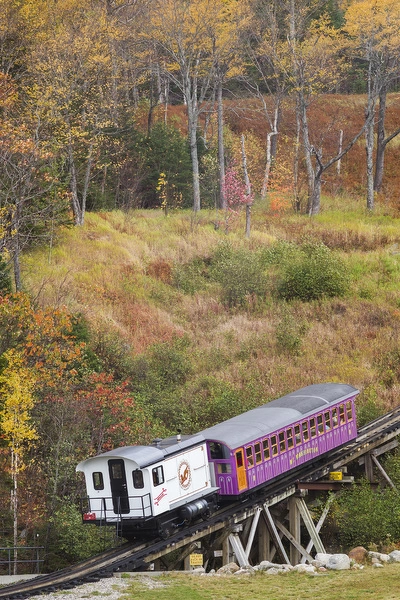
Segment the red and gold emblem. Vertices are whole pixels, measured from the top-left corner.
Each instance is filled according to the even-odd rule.
[[[190,485],[192,476],[191,475],[191,471],[190,466],[188,462],[184,460],[179,465],[178,470],[178,474],[179,484],[183,489],[187,489]]]

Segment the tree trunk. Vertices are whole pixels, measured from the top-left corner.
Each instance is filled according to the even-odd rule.
[[[13,535],[14,553],[14,557],[13,574],[17,575],[18,567],[18,553],[17,549],[18,541],[18,467],[19,469],[18,460],[18,455],[13,449],[11,452],[11,467],[13,484],[13,488],[11,494],[11,500],[13,516]]]
[[[374,165],[373,160],[374,138],[374,119],[372,115],[368,121],[365,133],[366,141],[366,163],[367,185],[367,209],[371,212],[374,208],[374,178],[373,169]]]
[[[187,93],[184,94],[187,100],[188,120],[188,128],[190,149],[192,165],[193,187],[193,210],[195,214],[201,209],[200,190],[199,165],[197,145],[197,132],[198,116],[197,97],[197,93],[194,89],[191,96],[190,91],[186,86]]]
[[[222,83],[221,79],[218,83],[217,101],[218,113],[218,151],[219,173],[219,205],[222,210],[225,210],[227,206],[224,191],[225,169],[225,154],[224,149],[223,126],[223,111],[222,88]]]
[[[246,189],[246,194],[250,200],[246,204],[246,223],[245,232],[246,238],[250,238],[251,220],[251,207],[252,203],[251,196],[251,186],[247,168],[247,159],[245,149],[244,136],[242,133],[241,140],[242,160],[242,164],[244,173],[244,177]]]
[[[379,96],[379,107],[377,129],[377,147],[375,164],[374,191],[380,191],[382,186],[384,166],[385,142],[385,125],[386,103],[387,92],[385,86],[383,86]]]

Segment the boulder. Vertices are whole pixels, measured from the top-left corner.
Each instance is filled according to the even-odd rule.
[[[312,565],[308,564],[298,564],[293,567],[293,570],[299,573],[314,573],[316,572],[316,568]]]
[[[317,553],[315,557],[315,561],[318,561],[319,564],[320,562],[320,566],[326,566],[327,562],[328,562],[332,555],[331,554]]]
[[[361,546],[358,546],[354,548],[348,553],[349,558],[356,563],[360,564],[366,562],[368,556],[368,552],[365,548]]]
[[[390,559],[388,554],[380,553],[378,552],[370,551],[368,554],[371,560],[376,559],[380,562],[384,562],[385,563],[389,562]]]
[[[326,568],[332,570],[345,570],[350,569],[350,558],[345,554],[332,554],[326,564]]]
[[[233,574],[238,571],[240,567],[236,564],[236,563],[232,562],[226,565],[222,566],[217,572],[219,574]]]
[[[393,550],[393,551],[389,553],[389,562],[400,562],[400,550]]]

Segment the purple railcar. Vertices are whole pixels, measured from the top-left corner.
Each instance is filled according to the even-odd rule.
[[[207,441],[212,476],[212,484],[220,489],[220,496],[238,496],[246,491],[262,485],[309,460],[313,460],[356,437],[355,398],[359,391],[348,384],[325,383],[311,385],[275,400],[202,431],[201,433]]]

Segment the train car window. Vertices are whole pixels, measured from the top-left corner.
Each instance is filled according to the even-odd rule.
[[[133,482],[133,484],[135,489],[142,489],[144,488],[144,484],[143,473],[140,469],[137,469],[132,472]]]
[[[160,485],[165,482],[164,481],[164,476],[163,467],[159,466],[152,469],[152,473],[153,485],[156,486]]]
[[[318,434],[320,435],[324,433],[323,415],[319,415],[317,416],[317,420]]]
[[[340,425],[346,424],[345,423],[345,412],[344,405],[340,405],[339,408],[339,419]]]
[[[278,454],[278,450],[277,437],[278,436],[274,435],[272,436],[271,437],[271,442],[272,456],[276,456]]]
[[[263,448],[264,460],[269,460],[270,458],[269,440],[268,439],[264,439],[263,442]]]
[[[332,409],[332,424],[334,428],[338,426],[339,423],[338,418],[338,412],[336,407]]]
[[[93,472],[92,475],[93,483],[95,491],[96,490],[102,490],[104,489],[104,485],[103,474],[100,472]]]
[[[210,451],[210,455],[211,459],[223,459],[225,458],[224,454],[224,450],[222,444],[215,442],[211,442],[209,445]]]
[[[346,404],[347,420],[350,421],[353,419],[352,406],[351,402],[347,402]]]
[[[308,424],[306,421],[302,423],[302,429],[304,443],[305,442],[309,440],[309,435]]]
[[[331,417],[330,412],[325,412],[325,427],[326,431],[329,431],[331,428]]]
[[[290,449],[294,447],[293,431],[292,428],[290,428],[286,430],[287,444],[288,449]]]
[[[259,442],[257,443],[256,443],[254,447],[255,453],[255,458],[256,464],[258,464],[262,462],[261,443]]]
[[[315,418],[311,418],[310,421],[310,430],[311,438],[315,438],[317,434],[316,426],[316,422]]]
[[[279,435],[279,447],[281,452],[285,452],[286,450],[286,445],[285,434],[284,432],[280,432]]]
[[[242,451],[238,451],[237,453],[236,451],[236,463],[238,468],[244,467],[243,466],[243,455]]]
[[[297,445],[301,444],[302,440],[300,428],[300,425],[296,425],[295,428],[295,439],[296,445]]]
[[[246,453],[247,463],[250,467],[254,466],[253,450],[251,446],[247,447],[246,448]]]
[[[218,474],[227,474],[231,473],[231,465],[228,463],[219,463],[218,462],[217,467]]]

